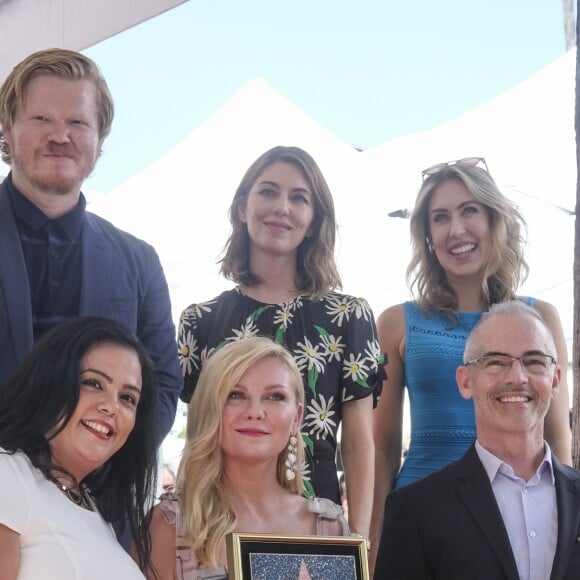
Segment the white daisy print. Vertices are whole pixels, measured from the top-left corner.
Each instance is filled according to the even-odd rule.
[[[192,335],[191,331],[187,331],[178,342],[178,356],[182,372],[184,375],[192,373],[193,368],[199,368],[199,363],[200,359],[197,353],[197,339]]]
[[[273,322],[277,325],[281,325],[285,330],[291,322],[293,317],[293,314],[291,308],[291,303],[280,305],[282,306],[275,311]]]
[[[332,434],[333,427],[336,427],[336,422],[331,417],[336,414],[333,409],[334,405],[334,398],[332,395],[326,403],[324,395],[319,394],[320,403],[313,399],[307,407],[308,412],[304,421],[304,426],[309,428],[309,433],[316,436],[316,439],[326,439],[329,434]]]
[[[366,379],[368,375],[369,367],[365,364],[365,360],[360,353],[355,356],[355,353],[350,353],[348,360],[344,360],[343,363],[344,378],[351,378],[355,382]]]
[[[381,357],[380,347],[378,341],[374,340],[375,341],[367,341],[367,347],[365,350],[366,359],[370,364],[371,367],[375,367],[380,359]]]
[[[212,300],[203,303],[193,304],[183,311],[180,317],[180,321],[179,322],[180,326],[190,327],[196,330],[197,326],[197,322],[199,318],[203,318],[204,313],[211,313],[211,305],[215,304],[216,300]]]
[[[253,337],[259,335],[259,329],[251,318],[247,318],[244,324],[239,330],[233,328],[234,336],[230,337],[226,340],[234,342],[235,341]]]
[[[315,492],[311,482],[310,471],[310,467],[307,461],[303,461],[301,466],[302,478],[304,486],[304,497],[310,497],[315,496]]]
[[[354,396],[352,395],[347,395],[347,392],[346,387],[343,387],[342,394],[342,401],[343,403],[354,399]]]
[[[303,479],[305,483],[311,479],[310,474],[310,467],[306,460],[303,460],[301,464],[301,474]]]
[[[210,357],[213,355],[216,349],[214,348],[210,348],[207,346],[202,349],[202,350],[200,354],[201,364],[202,368],[204,366],[208,359]]]
[[[202,318],[205,313],[211,313],[211,307],[218,301],[216,300],[209,301],[193,305],[193,311],[195,314],[196,318]]]
[[[337,323],[340,328],[345,318],[347,322],[350,318],[350,314],[352,307],[352,302],[347,296],[333,295],[328,295],[328,304],[325,306],[329,315],[333,316],[331,322]]]
[[[181,314],[179,322],[180,327],[191,327],[196,326],[196,321],[194,309],[195,308],[189,307],[184,310]]]
[[[310,370],[313,369],[320,373],[324,372],[324,352],[318,352],[319,345],[313,346],[308,338],[304,337],[304,343],[298,342],[297,345],[298,348],[294,349],[296,363],[301,371],[306,367]]]
[[[322,346],[324,350],[324,354],[327,358],[329,362],[333,360],[340,361],[344,352],[345,345],[342,341],[342,337],[340,336],[336,337],[332,335],[321,335],[322,342]]]
[[[351,306],[353,309],[357,319],[364,317],[365,320],[370,320],[372,313],[369,304],[364,299],[359,297],[353,298]]]
[[[296,311],[302,307],[303,305],[303,298],[302,296],[298,296],[293,300],[285,304],[289,311]]]

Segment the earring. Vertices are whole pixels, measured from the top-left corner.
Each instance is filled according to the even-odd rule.
[[[428,237],[425,238],[426,242],[428,251],[430,254],[433,254],[434,250],[434,246],[432,242]]]
[[[285,463],[286,469],[286,478],[289,482],[295,479],[298,468],[297,463],[297,439],[295,435],[291,435],[289,441],[287,458]]]

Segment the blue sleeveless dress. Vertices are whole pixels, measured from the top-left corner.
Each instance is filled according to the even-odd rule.
[[[395,482],[396,489],[424,477],[460,458],[476,438],[473,402],[462,398],[457,387],[455,376],[457,367],[463,364],[463,353],[467,337],[481,316],[482,312],[458,312],[456,324],[451,323],[450,318],[437,314],[425,316],[414,301],[403,304],[406,324],[406,340],[404,362],[404,384],[408,390],[411,414],[411,441],[407,456]],[[530,298],[520,298],[530,306],[534,306],[534,300]]]

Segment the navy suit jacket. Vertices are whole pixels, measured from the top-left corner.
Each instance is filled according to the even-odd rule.
[[[386,502],[384,523],[374,576],[375,580],[426,580],[430,579],[451,580],[519,580],[516,564],[507,533],[488,477],[473,445],[466,454],[458,461],[419,481],[392,492]],[[580,576],[580,473],[553,458],[558,514],[558,532],[557,545],[550,580],[578,580]]]
[[[124,323],[144,344],[155,366],[157,378],[158,408],[158,420],[154,427],[159,443],[169,431],[174,421],[177,403],[183,381],[178,361],[168,288],[158,256],[151,246],[114,226],[109,222],[87,211],[82,228],[81,286],[79,315],[99,315]],[[30,294],[27,271],[15,220],[5,181],[0,186],[0,388],[33,345],[33,329]]]

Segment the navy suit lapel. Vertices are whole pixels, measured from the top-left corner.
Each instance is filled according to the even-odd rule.
[[[83,224],[82,233],[81,293],[79,315],[99,315],[104,316],[112,277],[112,250],[110,242],[104,238],[98,225],[91,214],[87,213]]]
[[[580,519],[580,474],[575,478],[570,477],[565,471],[561,463],[553,455],[553,460],[558,513],[558,536],[555,556],[550,580],[559,580],[563,578],[567,568],[573,548],[576,542]]]
[[[462,459],[457,462],[457,473],[456,488],[459,496],[485,537],[492,551],[497,557],[506,575],[511,580],[519,580],[517,568],[507,533],[487,475],[478,457],[473,445]]]
[[[29,281],[19,236],[7,189],[5,184],[0,184],[0,282],[6,304],[0,306],[6,313],[7,320],[10,327],[18,360],[19,362],[34,344]]]

